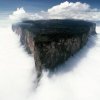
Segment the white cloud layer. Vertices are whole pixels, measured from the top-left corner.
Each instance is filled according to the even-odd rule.
[[[32,58],[27,55],[19,45],[19,40],[17,36],[11,31],[10,27],[6,27],[2,26],[2,23],[0,23],[0,33],[1,31],[0,38],[0,89],[0,100],[100,100],[100,55],[100,27],[96,28],[98,33],[97,38],[94,37],[90,38],[88,44],[77,54],[73,57],[64,65],[65,67],[64,72],[54,75],[50,79],[44,72],[44,74],[36,91],[33,91],[33,79],[35,78],[35,74],[33,76],[32,73],[35,73],[34,67],[34,63]],[[17,11],[13,12],[13,14],[9,16],[11,20],[16,20],[18,21],[22,19],[34,19],[55,18],[75,18],[93,20],[98,20],[100,16],[100,14],[99,10],[93,9],[92,10],[88,4],[76,3],[71,3],[65,2],[58,5],[56,6],[51,8],[46,11],[42,11],[41,13],[35,14],[30,14],[28,13],[22,8],[17,9]],[[68,67],[72,68],[68,73],[67,70]],[[80,6],[80,4],[82,6],[82,10]],[[59,11],[56,10],[59,8]],[[94,46],[94,42],[95,40],[95,44]],[[7,23],[2,22],[5,24]]]
[[[64,2],[58,5],[54,6],[51,8],[50,8],[46,11],[42,11],[39,13],[37,13],[33,14],[35,13],[30,13],[26,12],[23,8],[17,8],[17,10],[13,12],[13,14],[9,16],[10,18],[10,19],[14,20],[29,19],[33,20],[44,19],[78,19],[91,20],[95,21],[100,20],[99,17],[100,19],[100,10],[95,8],[91,8],[89,4],[78,2],[75,3],[66,1],[67,2]]]
[[[97,9],[93,9],[90,7],[91,6],[85,3],[82,3],[78,2],[74,3],[66,1],[67,2],[64,2],[49,9],[48,8],[48,13],[50,18],[56,18],[63,19],[67,18],[78,19],[93,20],[97,20],[100,16],[100,11],[99,13]]]
[[[0,47],[1,45],[0,52],[0,100],[100,100],[100,55],[100,27],[96,28],[98,33],[97,38],[94,37],[90,38],[88,44],[77,54],[70,59],[63,65],[61,65],[65,68],[59,73],[54,75],[50,78],[47,74],[48,73],[44,73],[39,85],[36,91],[35,92],[33,88],[34,86],[33,79],[35,79],[35,76],[34,63],[33,59],[26,54],[23,49],[19,45],[19,39],[11,30],[9,26],[7,27],[1,27],[2,25],[0,22],[0,33],[1,31],[0,38]],[[67,71],[68,66],[72,70],[68,71]],[[94,46],[94,42],[95,40],[95,44]]]

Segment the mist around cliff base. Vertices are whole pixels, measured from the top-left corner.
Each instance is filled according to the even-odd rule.
[[[0,37],[0,64],[0,96],[1,100],[52,100],[67,100],[65,99],[72,100],[99,100],[100,98],[100,63],[99,59],[100,51],[100,26],[97,26],[96,30],[98,34],[96,35],[98,36],[91,36],[87,44],[82,50],[72,57],[61,66],[62,68],[56,73],[51,76],[53,77],[48,77],[48,72],[43,72],[43,75],[39,84],[36,90],[34,90],[34,82],[36,74],[35,68],[34,65],[34,59],[25,52],[23,47],[21,46],[20,45],[19,38],[16,34],[12,32],[11,26],[8,25],[4,27],[3,28],[1,24],[0,29],[1,32]]]
[[[100,63],[99,59],[100,51],[100,26],[96,27],[97,34],[98,32],[97,36],[90,36],[89,40],[86,46],[62,65],[61,64],[61,69],[60,69],[54,74],[50,77],[48,76],[48,72],[43,72],[43,74],[38,86],[34,91],[34,87],[35,85],[34,81],[36,78],[36,73],[34,63],[34,59],[30,56],[24,51],[24,47],[20,45],[19,36],[18,36],[13,32],[12,31],[10,22],[17,21],[19,21],[19,19],[28,18],[30,19],[28,14],[25,10],[21,8],[16,11],[14,11],[9,20],[5,19],[2,20],[0,24],[0,100],[64,100],[68,99],[69,100],[100,100]],[[82,10],[78,10],[78,14],[75,18],[75,13],[73,15],[72,11],[69,15],[74,16],[74,19],[78,17],[81,19],[85,19],[91,18],[92,21],[96,21],[99,23],[98,19],[100,15],[97,9],[90,9],[89,5],[80,3],[71,3],[65,2],[53,7],[49,9],[45,13],[43,10],[42,14],[49,16],[51,18],[56,18],[56,14],[51,12],[56,11],[57,11],[57,9],[61,9],[57,12],[56,12],[57,16],[59,16],[59,18],[66,18],[62,12],[62,10],[64,14],[68,6],[70,11],[74,9],[80,9],[79,6],[80,5],[82,6]],[[37,18],[41,19],[46,18],[39,14],[32,14],[31,19]],[[93,14],[86,14],[85,11],[91,11],[89,12]],[[83,8],[84,8],[84,12],[85,13],[81,14]],[[82,15],[86,15],[85,17],[83,16],[82,18]],[[69,8],[69,4],[71,5]],[[93,15],[93,17],[89,16]],[[63,15],[63,17],[61,16],[60,15]]]

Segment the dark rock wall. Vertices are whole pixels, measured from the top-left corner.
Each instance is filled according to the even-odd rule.
[[[38,76],[41,75],[41,71],[44,69],[48,70],[48,69],[52,71],[53,70],[58,66],[63,63],[71,56],[72,56],[86,44],[89,36],[90,35],[95,33],[95,24],[91,24],[90,26],[86,27],[85,27],[79,31],[75,31],[74,28],[74,27],[69,26],[71,27],[71,29],[69,32],[70,33],[70,31],[73,33],[75,32],[75,34],[68,34],[60,32],[61,33],[56,34],[58,30],[52,30],[50,29],[51,32],[55,32],[52,34],[37,34],[35,37],[34,34],[29,29],[21,27],[20,25],[13,25],[13,29],[16,33],[20,35],[20,40],[22,44],[23,45],[24,45],[27,52],[33,56],[35,60],[35,64],[38,74]],[[63,31],[66,30],[65,28]],[[66,31],[68,32],[68,30]]]

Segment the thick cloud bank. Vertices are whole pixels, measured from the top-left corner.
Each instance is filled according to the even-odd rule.
[[[35,20],[40,19],[67,19],[65,18],[70,19],[81,19],[88,20],[92,20],[96,21],[99,20],[100,16],[100,10],[95,8],[91,8],[89,4],[78,2],[75,3],[66,1],[67,2],[64,2],[58,5],[54,6],[51,8],[50,8],[46,11],[42,11],[39,13],[37,13],[33,14],[35,13],[30,13],[26,12],[23,8],[18,8],[16,12],[15,10],[12,15],[8,16],[11,17],[9,18],[14,20],[25,19],[31,19]]]
[[[33,79],[35,79],[35,75],[34,62],[33,58],[28,55],[28,54],[24,52],[24,47],[23,49],[20,45],[19,39],[16,34],[12,32],[11,27],[8,25],[2,25],[7,23],[0,23],[0,100],[27,100],[28,96],[29,96],[31,91],[33,91]]]
[[[35,79],[35,75],[34,62],[32,58],[25,53],[22,47],[20,47],[19,38],[11,31],[11,27],[9,27],[8,21],[4,19],[0,25],[0,77],[0,100],[100,100],[100,48],[100,26],[97,27],[97,37],[92,36],[89,40],[88,44],[77,54],[71,58],[63,65],[64,69],[62,69],[51,77],[48,77],[48,75],[45,71],[42,78],[37,89],[37,90],[34,91],[33,86],[34,86],[33,79]],[[92,9],[88,4],[84,3],[77,2],[75,3],[69,2],[65,2],[48,9],[47,11],[42,11],[39,13],[32,14],[27,12],[22,8],[17,9],[17,11],[14,11],[12,15],[9,16],[11,20],[15,21],[15,20],[19,21],[22,19],[41,19],[60,18],[70,18],[90,20],[94,20],[98,21],[100,16],[100,13],[98,9]]]
[[[11,31],[10,27],[1,27],[0,25],[0,32],[1,30],[0,39],[0,96],[1,100],[67,100],[65,99],[72,100],[100,100],[100,60],[99,62],[100,54],[100,27],[97,28],[98,33],[97,37],[91,37],[89,40],[88,44],[82,50],[63,65],[64,69],[61,69],[59,73],[55,74],[51,77],[48,77],[47,73],[45,72],[39,84],[38,88],[34,91],[34,87],[33,89],[34,84],[32,79],[34,79],[33,77],[35,74],[36,76],[33,63],[34,65],[33,59],[28,56],[24,51],[22,47],[19,46],[18,37]]]
[[[91,6],[85,3],[77,2],[76,3],[65,1],[67,2],[64,2],[49,9],[48,8],[48,13],[51,19],[52,18],[57,18],[61,19],[66,18],[81,19],[90,20],[96,20],[97,19],[96,16],[95,17],[96,13],[99,14],[97,17],[100,17],[100,12],[99,13],[97,9],[93,9],[90,7]]]

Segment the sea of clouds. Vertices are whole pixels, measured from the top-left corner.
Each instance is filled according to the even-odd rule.
[[[100,26],[96,26],[97,36],[91,36],[87,44],[82,50],[72,57],[62,65],[65,68],[61,69],[50,77],[48,77],[48,72],[44,72],[40,82],[37,88],[38,89],[34,89],[34,81],[36,77],[36,73],[34,65],[34,59],[25,52],[23,47],[21,45],[20,47],[19,37],[13,32],[12,31],[11,26],[11,22],[20,21],[24,19],[30,19],[34,20],[41,19],[53,19],[51,18],[60,19],[69,18],[96,21],[99,23],[100,14],[100,10],[95,8],[91,8],[89,4],[77,2],[75,3],[67,1],[48,9],[47,11],[42,11],[38,13],[29,13],[24,10],[24,8],[19,8],[10,15],[9,14],[9,18],[4,19],[0,20],[0,73],[0,100],[100,100],[100,60],[99,62],[100,54]]]

